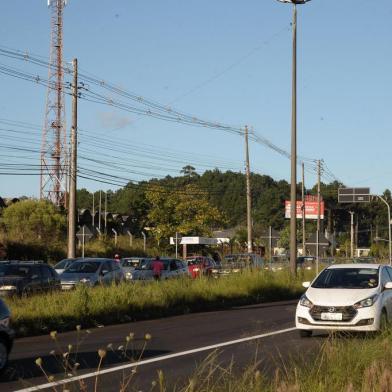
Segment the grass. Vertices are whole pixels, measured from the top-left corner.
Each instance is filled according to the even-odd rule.
[[[258,273],[245,272],[240,274],[219,279],[209,279],[205,278],[193,280],[185,279],[146,283],[137,282],[133,283],[124,283],[118,286],[103,286],[92,289],[84,286],[80,286],[73,292],[57,292],[24,298],[10,298],[7,302],[11,309],[13,321],[13,326],[18,336],[27,336],[47,333],[52,330],[61,331],[73,330],[76,326],[81,324],[85,328],[96,326],[101,324],[105,325],[188,313],[192,312],[214,310],[235,306],[272,301],[293,299],[298,298],[303,291],[300,282],[306,278],[302,276],[295,280],[291,279],[287,270],[274,273],[266,271]]]

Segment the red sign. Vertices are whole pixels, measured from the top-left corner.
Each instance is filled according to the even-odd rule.
[[[314,197],[305,199],[305,219],[313,220],[318,219],[318,207],[317,196],[314,202]],[[296,219],[302,219],[303,209],[303,205],[302,201],[297,201],[296,212]],[[291,212],[291,201],[285,201],[285,218],[290,218]],[[324,201],[320,201],[320,219],[324,219]]]

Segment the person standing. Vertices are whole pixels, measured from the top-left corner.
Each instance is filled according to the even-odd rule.
[[[159,256],[156,256],[155,260],[153,260],[152,264],[153,278],[158,281],[161,277],[162,271],[164,269],[164,265]]]

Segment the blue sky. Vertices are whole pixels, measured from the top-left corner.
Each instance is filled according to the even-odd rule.
[[[245,2],[226,0],[207,1],[93,0],[70,0],[65,12],[64,27],[64,57],[68,61],[77,56],[81,69],[138,94],[202,118],[240,126],[247,124],[277,145],[288,150],[290,146],[291,74],[291,6],[272,0],[249,0]],[[298,153],[306,157],[325,160],[330,170],[348,186],[370,186],[374,193],[391,187],[392,157],[390,150],[392,115],[392,25],[392,3],[387,0],[314,0],[299,8],[298,81]],[[240,137],[219,131],[154,120],[81,100],[79,106],[79,127],[88,130],[90,136],[80,140],[87,149],[93,134],[124,144],[156,146],[163,153],[179,154],[184,162],[188,157],[212,167],[225,163],[234,169],[243,170],[243,142]],[[0,5],[0,23],[1,45],[49,57],[50,19],[46,1],[13,0]],[[46,92],[45,88],[0,74],[0,118],[43,124]],[[251,170],[279,179],[289,179],[290,161],[260,145],[251,143]],[[0,175],[0,195],[9,196],[20,195],[37,196],[39,192],[39,177],[13,177]],[[107,188],[102,184],[81,180],[78,186],[92,189]],[[309,174],[306,184],[313,184],[316,176]],[[21,63],[17,67],[30,71],[30,65]],[[122,162],[125,158],[112,152],[113,158]],[[133,179],[147,178],[137,174],[128,174]],[[148,157],[140,160],[141,167],[150,161]],[[70,124],[70,104],[67,108],[67,123]],[[7,59],[0,57],[0,62],[7,64]]]

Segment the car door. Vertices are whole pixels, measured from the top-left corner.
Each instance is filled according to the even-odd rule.
[[[382,301],[387,311],[388,317],[391,321],[392,317],[392,290],[385,290],[384,287],[387,282],[392,282],[391,276],[389,274],[388,270],[386,266],[383,266],[381,272],[381,291]]]
[[[42,280],[42,276],[41,271],[39,267],[41,266],[37,265],[33,265],[31,268],[31,281],[30,288],[31,286],[31,291],[36,292],[42,291],[44,284],[44,282]]]
[[[387,310],[389,318],[389,320],[392,320],[392,290],[388,289],[389,290],[384,290],[384,295],[386,296],[387,302],[386,307],[387,305]],[[388,266],[385,266],[384,269],[387,274],[386,280],[387,278],[389,282],[392,282],[392,268]]]
[[[113,271],[112,266],[110,261],[105,261],[101,267],[102,279],[102,280],[105,285],[109,285],[112,283],[113,279]]]
[[[177,260],[171,259],[169,265],[170,270],[169,276],[170,278],[174,278],[178,277],[179,271],[178,272],[178,267],[176,261]]]
[[[53,289],[54,284],[54,280],[52,276],[51,272],[48,266],[44,265],[40,265],[40,269],[42,286],[42,290],[44,291],[48,291],[52,289]]]

